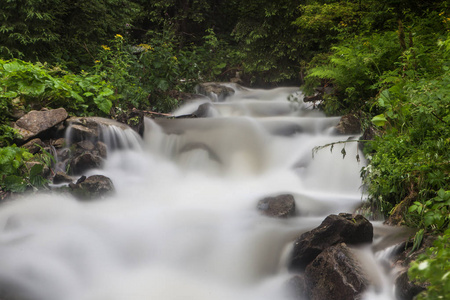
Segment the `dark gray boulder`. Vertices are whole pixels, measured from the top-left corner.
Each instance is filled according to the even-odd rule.
[[[69,183],[73,182],[73,178],[68,175],[64,172],[60,171],[58,171],[53,178],[53,182],[54,184]]]
[[[301,235],[295,242],[292,256],[288,266],[289,269],[295,271],[304,271],[307,266],[323,251],[329,247],[340,243],[344,243],[352,245],[371,243],[373,239],[373,226],[367,219],[360,215],[343,214],[337,215],[330,215],[322,222],[320,226],[312,230]]]
[[[363,271],[350,249],[343,243],[329,247],[325,250],[314,259],[312,263],[307,266],[305,273],[305,278],[306,292],[309,300],[322,300],[326,299],[341,300],[347,300],[358,299],[370,284],[367,276]]]
[[[270,217],[281,218],[287,218],[295,215],[295,200],[293,196],[288,194],[279,195],[274,197],[267,197],[259,201],[257,207],[260,212],[265,215]]]
[[[361,122],[358,117],[353,114],[348,114],[343,116],[342,116],[339,123],[335,128],[335,132],[338,134],[349,135],[355,134],[359,134],[361,131]]]
[[[71,174],[81,174],[86,171],[90,169],[99,168],[101,167],[103,163],[103,158],[98,155],[88,152],[87,152],[73,158],[70,163],[70,168]]]

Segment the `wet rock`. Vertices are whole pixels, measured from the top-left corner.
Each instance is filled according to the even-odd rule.
[[[224,99],[230,96],[234,95],[235,91],[231,88],[221,84],[212,82],[213,83],[202,83],[197,86],[197,93],[204,95],[208,97],[213,101],[220,101],[218,102],[224,101]]]
[[[209,113],[212,107],[212,104],[208,102],[206,103],[202,103],[204,104],[199,105],[198,109],[194,112],[191,114],[198,118],[202,118],[209,117],[210,115]]]
[[[91,151],[95,149],[95,147],[94,143],[89,140],[84,140],[79,142],[78,141],[77,146],[80,147],[82,149],[86,150]]]
[[[66,174],[65,172],[60,171],[56,173],[53,179],[53,182],[54,184],[69,183],[73,182],[73,178]]]
[[[66,124],[70,129],[70,143],[79,142],[85,140],[89,140],[95,142],[101,139],[101,126],[115,126],[123,130],[130,129],[127,125],[114,120],[98,117],[73,117],[66,120]]]
[[[75,157],[71,160],[70,167],[71,174],[80,174],[90,169],[99,168],[101,167],[103,163],[103,159],[99,156],[89,152],[87,152]]]
[[[79,199],[84,200],[89,200],[94,199],[103,198],[110,195],[114,193],[115,190],[112,181],[108,177],[101,175],[94,175],[85,179],[84,181],[69,185],[72,191],[72,194]]]
[[[295,215],[295,200],[293,196],[288,194],[284,194],[279,196],[271,197],[267,197],[259,201],[257,207],[260,212],[265,215],[270,217],[281,218],[285,218],[290,217]]]
[[[69,143],[80,142],[78,141],[89,140],[94,140],[98,139],[98,130],[87,127],[83,125],[77,124],[72,124],[70,127],[70,139]]]
[[[40,152],[41,150],[41,148],[43,148],[46,146],[42,140],[38,138],[34,138],[36,139],[33,139],[21,146],[27,149],[30,153],[35,154]]]
[[[309,300],[322,300],[326,299],[341,300],[359,299],[359,297],[369,285],[369,281],[367,276],[363,271],[350,249],[343,243],[329,247],[325,250],[314,259],[312,263],[307,266],[305,273],[305,280],[307,293]]]
[[[18,139],[18,143],[22,144],[32,138],[44,133],[49,130],[56,125],[63,122],[69,116],[64,108],[59,108],[57,109],[42,111],[31,111],[19,119],[15,122],[13,127],[17,130],[22,137],[21,139]]]
[[[349,135],[355,134],[359,134],[361,131],[361,123],[359,119],[353,114],[348,114],[343,116],[342,116],[339,123],[335,128],[335,132],[338,134]]]
[[[52,141],[51,144],[51,145],[57,149],[60,149],[65,147],[66,145],[66,140],[63,138],[59,138],[57,139]]]
[[[397,300],[412,300],[421,292],[425,290],[426,290],[426,285],[422,283],[421,284],[417,284],[408,279],[407,269],[399,274],[395,280],[395,295]]]
[[[373,239],[373,226],[367,219],[360,215],[342,214],[337,215],[330,215],[322,222],[320,226],[312,230],[301,235],[295,242],[292,256],[288,267],[291,270],[302,271],[323,251],[329,247],[341,243],[345,243],[353,245],[367,243],[371,243]]]

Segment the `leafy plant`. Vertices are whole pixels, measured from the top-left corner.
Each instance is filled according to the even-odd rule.
[[[408,272],[409,278],[416,281],[428,283],[429,285],[425,291],[418,295],[418,299],[445,299],[450,293],[450,228],[445,231],[443,235],[437,237],[433,244],[433,247],[429,248],[425,254],[420,255],[418,259],[412,263]]]
[[[33,159],[33,155],[23,148],[20,148],[15,146],[0,148],[0,178],[2,179],[0,182],[0,187],[4,190],[15,192],[24,192],[29,187],[42,187],[48,182],[42,175],[44,164],[40,163],[33,164],[30,169],[27,168],[26,163]]]

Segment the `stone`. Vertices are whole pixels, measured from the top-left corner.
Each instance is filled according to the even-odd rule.
[[[51,145],[57,149],[61,149],[65,147],[66,146],[66,142],[64,138],[59,138],[57,139],[52,141]]]
[[[360,134],[361,130],[361,123],[359,119],[353,114],[349,114],[342,116],[339,123],[335,128],[335,132],[339,134],[346,135]]]
[[[103,198],[112,194],[115,192],[114,186],[110,178],[102,175],[95,175],[88,177],[83,181],[76,184],[69,185],[71,189],[73,195],[79,199],[84,200],[89,200]]]
[[[367,276],[363,271],[357,260],[349,248],[343,242],[328,248],[318,255],[308,266],[305,271],[305,278],[306,292],[309,300],[322,300],[326,299],[343,300],[359,299],[359,297],[366,289],[370,283]]]
[[[73,178],[68,175],[64,172],[60,171],[58,171],[55,175],[53,179],[53,182],[54,184],[69,183],[73,182]]]
[[[22,145],[22,147],[27,149],[30,153],[35,154],[40,152],[41,150],[41,148],[43,148],[46,146],[42,140],[38,138],[35,138]]]
[[[95,147],[94,143],[89,140],[84,140],[79,142],[78,141],[77,146],[85,150],[91,151],[95,149]]]
[[[99,168],[103,165],[103,160],[100,156],[90,153],[91,152],[87,152],[75,157],[71,160],[70,166],[70,170],[71,174],[80,174],[90,169]]]
[[[201,104],[196,111],[191,114],[198,118],[202,118],[209,117],[209,113],[212,107],[211,103],[208,102]]]
[[[208,97],[213,101],[219,101],[219,102],[223,101],[228,97],[234,95],[235,91],[231,88],[224,85],[217,83],[211,82],[209,83],[202,83],[197,86],[196,89],[198,94],[204,95]]]
[[[19,142],[23,143],[38,135],[43,133],[67,119],[68,115],[64,108],[60,108],[51,110],[43,111],[31,111],[19,119],[15,122],[13,127],[17,130],[22,137]]]
[[[397,300],[412,300],[421,292],[425,290],[426,290],[426,285],[422,283],[423,284],[417,284],[411,281],[408,277],[407,270],[404,270],[396,277],[395,282],[395,295]]]
[[[373,226],[367,219],[360,215],[343,214],[337,215],[330,215],[316,228],[310,231],[303,233],[295,242],[292,256],[288,268],[292,271],[304,271],[307,266],[323,251],[329,247],[340,243],[344,243],[354,245],[371,243],[373,239]]]
[[[293,196],[288,194],[279,195],[274,197],[267,197],[259,201],[257,207],[260,212],[265,215],[270,217],[281,218],[287,218],[295,215],[295,200]]]

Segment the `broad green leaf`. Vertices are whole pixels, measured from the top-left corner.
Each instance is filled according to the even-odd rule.
[[[383,127],[386,124],[387,120],[383,114],[379,114],[381,115],[374,116],[371,121],[373,121],[371,122],[377,126]]]

